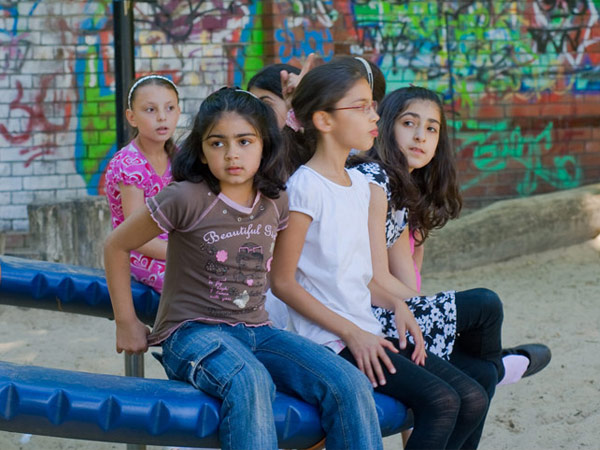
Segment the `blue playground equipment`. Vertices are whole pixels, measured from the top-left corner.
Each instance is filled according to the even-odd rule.
[[[129,448],[142,448],[146,445],[159,445],[219,448],[218,433],[220,402],[183,382],[88,373],[0,362],[0,430],[68,438],[127,443]],[[20,306],[112,318],[112,309],[103,271],[62,264],[0,256],[0,304]],[[317,409],[295,398],[278,393],[274,404],[275,420],[281,448],[308,448],[324,437]],[[403,404],[387,396],[374,394],[383,436],[401,432],[407,421],[407,410]],[[135,307],[141,320],[151,325],[156,313],[159,297],[153,290],[139,283],[131,282]]]

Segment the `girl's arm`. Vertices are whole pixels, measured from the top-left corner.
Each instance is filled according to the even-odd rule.
[[[124,218],[126,219],[136,210],[142,206],[145,206],[144,192],[140,189],[133,185],[126,185],[123,183],[119,183],[119,187],[121,192],[121,199]],[[155,238],[143,245],[132,249],[146,256],[157,259],[166,260],[166,256],[167,242],[161,239]]]
[[[110,233],[104,245],[104,257],[106,277],[115,317],[116,331],[116,346],[117,352],[138,353],[146,351],[148,347],[147,343],[148,327],[138,319],[134,308],[131,290],[131,281],[129,255],[130,251],[138,248],[163,232],[155,223],[146,207],[142,206],[131,214],[126,220]]]
[[[414,260],[416,264],[418,271],[421,272],[424,255],[424,244],[420,244],[422,245],[415,246],[413,257]],[[420,234],[417,230],[415,233]]]
[[[347,345],[357,362],[358,368],[366,374],[375,387],[379,384],[384,385],[386,381],[379,361],[380,359],[391,373],[395,373],[395,368],[386,353],[385,348],[398,353],[393,344],[383,338],[363,330],[350,321],[332,311],[307,292],[295,279],[295,274],[308,229],[312,220],[307,214],[291,211],[287,228],[279,233],[277,237],[274,251],[271,274],[271,288],[274,294],[305,317],[340,337]]]
[[[413,336],[415,343],[415,349],[412,355],[411,359],[418,364],[424,364],[426,353],[422,333],[412,313],[407,306],[404,300],[419,295],[417,291],[409,287],[390,273],[385,229],[388,204],[385,192],[382,187],[369,183],[371,194],[369,204],[369,234],[373,271],[373,278],[369,286],[372,294],[372,302],[375,306],[379,306],[394,312],[401,349],[406,347],[406,329]]]
[[[419,292],[414,262],[409,239],[410,232],[407,226],[397,240],[388,250],[389,271],[393,276],[412,289]]]

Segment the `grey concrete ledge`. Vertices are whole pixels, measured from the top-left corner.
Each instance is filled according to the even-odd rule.
[[[103,268],[103,246],[106,238],[112,229],[108,202],[104,196],[91,196],[87,197],[60,201],[29,204],[28,211],[30,228],[31,246],[38,252],[42,260],[99,268]]]
[[[449,223],[443,228],[435,231],[425,245],[424,273],[460,270],[505,260],[519,256],[576,244],[595,237],[600,233],[600,183],[575,189],[517,199],[500,201]]]

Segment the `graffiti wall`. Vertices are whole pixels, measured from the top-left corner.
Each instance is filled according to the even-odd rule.
[[[182,134],[201,100],[214,89],[226,84],[241,86],[264,65],[273,62],[299,63],[313,51],[326,61],[336,54],[361,55],[379,64],[386,77],[389,91],[412,83],[434,89],[444,98],[459,166],[462,189],[468,207],[478,207],[500,199],[566,189],[600,181],[600,0],[445,1],[439,0],[350,1],[284,0],[159,1],[134,3],[136,74],[155,72],[170,76],[181,87],[183,112],[180,124]],[[103,193],[103,177],[107,162],[116,151],[112,1],[0,1],[0,230],[27,230],[27,203]]]

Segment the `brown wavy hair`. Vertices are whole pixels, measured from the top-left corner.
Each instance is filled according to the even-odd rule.
[[[384,98],[378,109],[379,118],[379,136],[376,140],[374,148],[368,152],[368,156],[382,165],[390,180],[392,205],[397,209],[408,207],[408,219],[410,230],[420,232],[414,235],[418,245],[422,244],[428,236],[431,230],[442,227],[451,219],[458,217],[462,206],[462,199],[459,188],[455,159],[450,139],[442,102],[438,94],[426,88],[411,86],[393,91]],[[434,102],[440,111],[441,123],[438,144],[433,158],[426,166],[409,172],[408,162],[396,142],[394,128],[398,117],[407,110],[411,103],[418,100]]]

